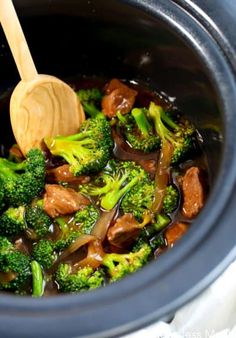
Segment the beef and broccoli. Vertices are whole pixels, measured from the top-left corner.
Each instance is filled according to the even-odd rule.
[[[126,83],[114,78],[104,86],[85,85],[76,91],[87,117],[75,135],[50,137],[44,138],[44,149],[30,149],[25,159],[16,145],[11,147],[0,160],[0,290],[38,297],[60,293],[76,293],[97,288],[117,281],[140,268],[173,246],[187,230],[204,205],[206,197],[206,176],[207,172],[197,130],[178,110],[169,100],[134,83]]]

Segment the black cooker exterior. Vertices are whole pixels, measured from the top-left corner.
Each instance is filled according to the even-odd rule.
[[[159,16],[165,22],[176,29],[179,35],[188,39],[204,61],[214,82],[220,84],[217,89],[224,112],[225,134],[223,159],[218,178],[206,207],[198,218],[195,225],[184,238],[176,251],[169,252],[159,259],[158,265],[151,264],[135,274],[116,284],[88,293],[77,296],[71,295],[45,299],[35,299],[5,295],[1,294],[0,305],[0,337],[32,337],[36,338],[53,337],[98,337],[119,337],[123,334],[137,329],[159,319],[166,318],[208,286],[228,265],[236,256],[235,244],[236,240],[235,222],[236,216],[236,196],[234,192],[236,180],[236,78],[236,41],[234,37],[234,28],[236,24],[236,0],[175,0],[158,0],[154,1],[140,0],[128,0],[122,2],[139,8],[154,16]],[[14,2],[20,6],[21,0]],[[198,229],[199,224],[204,225]]]
[[[236,50],[235,29],[236,21],[235,17],[236,7],[236,2],[233,0],[227,0],[223,1],[217,0],[178,0],[174,1],[194,16],[206,29],[214,38],[224,51],[235,70],[236,64],[235,52]]]

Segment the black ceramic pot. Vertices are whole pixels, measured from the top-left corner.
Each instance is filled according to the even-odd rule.
[[[204,147],[208,160],[212,189],[205,207],[185,237],[170,251],[135,274],[116,284],[91,292],[78,295],[67,295],[42,299],[1,294],[0,299],[0,337],[42,338],[47,337],[115,337],[137,329],[159,319],[166,318],[210,284],[223,270],[235,256],[236,233],[235,229],[236,207],[236,196],[234,192],[236,177],[236,100],[234,44],[231,40],[236,9],[235,1],[175,0],[130,0],[124,1],[106,0],[14,0],[15,6],[21,18],[23,27],[39,72],[51,74],[63,78],[68,78],[76,74],[100,75],[108,78],[115,77],[139,80],[158,90],[177,98],[177,105],[196,125],[202,135]],[[0,85],[1,93],[17,83],[18,77],[15,65],[1,33],[0,59]],[[8,142],[10,132],[6,134],[2,126],[8,123],[7,116],[1,116],[1,141]]]

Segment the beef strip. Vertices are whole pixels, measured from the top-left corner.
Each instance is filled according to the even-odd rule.
[[[114,117],[118,111],[123,114],[127,113],[131,110],[133,106],[135,101],[135,97],[136,97],[138,93],[133,89],[129,88],[129,87],[118,80],[116,79],[112,79],[108,84],[106,87],[105,91],[105,95],[102,100],[102,110],[105,115],[110,118]]]
[[[63,182],[75,184],[84,184],[89,182],[91,177],[83,175],[79,176],[74,176],[69,169],[71,167],[67,164],[65,164],[63,165],[58,167],[47,171],[47,181],[50,182]]]
[[[183,178],[182,184],[183,198],[182,212],[185,217],[190,219],[196,216],[200,211],[204,205],[205,197],[203,174],[201,169],[197,167],[190,167],[186,172]]]
[[[81,194],[70,188],[65,188],[59,185],[53,184],[46,184],[45,188],[46,192],[44,196],[44,210],[50,217],[54,218],[60,215],[65,215],[70,214],[82,209],[86,206],[90,204],[90,201]]]
[[[184,223],[180,222],[176,222],[169,227],[167,229],[165,232],[165,236],[168,248],[169,248],[173,247],[176,242],[185,234],[188,228],[188,225]]]
[[[139,224],[131,213],[129,213],[124,215],[117,219],[115,223],[108,231],[107,236],[109,243],[117,247],[121,248],[129,246],[136,239],[140,232],[140,224]]]

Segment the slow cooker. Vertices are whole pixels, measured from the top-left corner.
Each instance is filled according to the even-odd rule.
[[[2,293],[0,299],[0,336],[5,338],[10,337],[66,337],[119,337],[126,333],[147,325],[159,319],[168,319],[180,307],[194,297],[210,284],[227,266],[236,256],[235,244],[236,240],[235,222],[236,214],[236,196],[234,192],[236,179],[236,60],[236,43],[234,36],[236,5],[235,0],[108,0],[15,0],[14,4],[18,13],[39,73],[51,74],[63,79],[68,79],[76,74],[91,76],[117,77],[137,80],[176,99],[177,105],[197,127],[202,137],[204,150],[208,157],[211,191],[205,207],[183,239],[171,250],[138,272],[117,283],[95,291],[76,295],[64,295],[39,299]],[[0,35],[0,84],[2,99],[5,92],[16,85],[19,79],[14,62],[2,31]],[[12,139],[8,111],[1,115],[0,143],[9,143]]]

